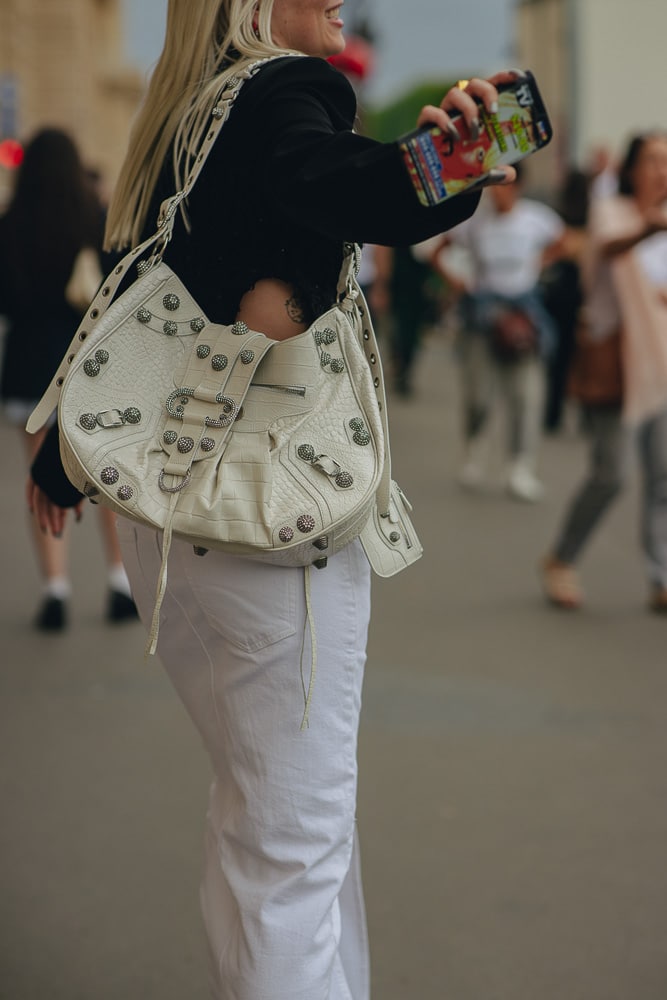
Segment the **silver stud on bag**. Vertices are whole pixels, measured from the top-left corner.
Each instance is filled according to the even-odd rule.
[[[228,358],[223,354],[217,354],[212,357],[211,364],[213,370],[218,372],[223,371],[227,367],[228,363]]]
[[[307,444],[303,444],[298,447],[297,452],[298,457],[307,462],[312,462],[315,457],[315,450],[312,445]]]
[[[180,299],[175,293],[169,293],[164,296],[162,301],[165,309],[169,311],[176,311],[180,306]]]
[[[217,106],[213,108],[211,113],[213,118],[218,120],[223,118],[224,112],[223,108]]]
[[[333,329],[329,328],[325,328],[322,332],[322,343],[329,345],[333,344],[337,338],[337,334]]]
[[[140,307],[136,313],[136,317],[141,324],[146,324],[150,322],[152,318],[151,312],[145,307]]]
[[[177,449],[180,453],[185,454],[190,452],[194,447],[194,439],[189,436],[183,436],[178,439],[177,444]]]
[[[152,264],[150,260],[145,260],[138,263],[136,269],[139,276],[146,274],[151,268]]]
[[[389,536],[389,540],[394,544],[398,543],[401,539],[401,534],[397,531],[392,531]]]
[[[360,446],[367,446],[371,440],[371,436],[369,432],[365,429],[356,431],[353,435],[353,439],[354,443]]]
[[[84,372],[87,376],[92,378],[98,376],[101,370],[101,367],[99,363],[93,359],[89,359],[84,362],[83,368]]]
[[[205,320],[201,317],[197,317],[190,321],[190,327],[192,331],[196,333],[200,333],[204,329],[205,325]]]
[[[330,364],[332,360],[331,355],[323,351],[320,358],[320,363],[323,368]]]
[[[303,533],[310,533],[315,527],[315,519],[309,514],[304,514],[297,517],[296,525],[299,531]]]
[[[360,417],[355,417],[350,420],[348,425],[352,431],[357,431],[364,430],[365,426],[364,422]]]
[[[114,467],[105,467],[100,474],[101,481],[106,485],[110,486],[118,482],[119,476],[118,470]]]
[[[294,536],[294,532],[292,528],[288,526],[284,526],[279,530],[278,534],[279,538],[282,542],[287,543],[291,541]]]
[[[250,364],[254,359],[255,355],[254,351],[248,349],[240,352],[240,358],[243,364],[246,365]]]
[[[165,444],[169,445],[173,445],[176,441],[178,436],[176,432],[171,430],[166,430],[163,435],[163,440]]]
[[[123,417],[126,423],[132,424],[136,424],[140,423],[141,419],[141,413],[139,409],[135,407],[128,407],[123,413]]]
[[[353,476],[348,472],[344,471],[335,476],[335,481],[336,485],[343,489],[348,489],[353,485],[354,481]]]
[[[163,332],[168,336],[176,336],[178,333],[178,324],[173,321],[166,321],[163,325]]]
[[[236,336],[241,336],[246,335],[249,331],[249,327],[242,321],[236,321],[231,327],[231,333]]]
[[[323,342],[323,332],[315,330],[313,334],[315,342],[317,346],[321,346]]]
[[[100,349],[95,352],[95,359],[100,365],[104,365],[108,362],[110,357],[109,352],[103,349]]]
[[[320,551],[324,550],[328,547],[329,543],[328,536],[321,536],[313,542],[313,546]]]
[[[91,413],[81,414],[79,421],[80,425],[86,430],[91,431],[97,428],[97,422],[96,415]]]
[[[196,350],[197,357],[201,359],[206,359],[209,355],[211,350],[209,345],[199,344]]]
[[[334,358],[331,362],[331,371],[336,374],[344,373],[345,369],[345,365],[344,361],[340,358]]]
[[[128,485],[123,485],[117,490],[117,495],[121,501],[128,501],[134,496],[134,491],[132,487]]]
[[[200,447],[203,452],[207,453],[211,451],[215,448],[215,442],[213,438],[207,437],[203,437],[200,442]]]

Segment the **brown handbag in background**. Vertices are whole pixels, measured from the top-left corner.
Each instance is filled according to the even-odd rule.
[[[506,364],[515,363],[526,357],[537,353],[538,345],[538,331],[530,316],[522,309],[515,307],[503,307],[496,315],[490,329],[490,338],[492,351],[497,360]]]
[[[623,373],[620,329],[601,339],[592,338],[588,326],[584,323],[579,326],[574,358],[569,379],[569,395],[587,406],[620,404],[623,399]]]

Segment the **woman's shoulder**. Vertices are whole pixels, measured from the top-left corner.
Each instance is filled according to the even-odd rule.
[[[318,99],[325,107],[331,107],[339,114],[353,121],[356,114],[356,97],[352,86],[342,73],[321,58],[295,55],[279,57],[266,62],[244,86],[242,95],[246,104],[262,103],[268,100],[289,100],[291,95],[296,99],[307,97]]]

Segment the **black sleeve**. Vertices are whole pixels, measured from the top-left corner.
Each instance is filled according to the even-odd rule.
[[[259,72],[257,81],[273,70],[254,91],[254,155],[264,157],[263,181],[268,195],[284,214],[330,238],[354,242],[393,245],[410,245],[451,228],[474,214],[480,195],[461,195],[434,207],[421,206],[404,165],[397,143],[381,143],[353,132],[356,103],[352,89],[341,73],[321,59],[302,58],[282,61]]]
[[[65,474],[60,456],[58,427],[55,423],[49,430],[42,445],[33,462],[31,469],[31,474],[35,482],[46,494],[52,502],[61,507],[66,508],[75,506],[82,498],[82,494],[70,483]]]

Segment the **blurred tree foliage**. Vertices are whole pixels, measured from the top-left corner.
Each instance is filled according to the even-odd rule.
[[[438,105],[447,91],[456,81],[442,80],[421,83],[393,102],[380,108],[365,107],[362,112],[363,126],[364,133],[383,142],[390,141],[414,129],[417,117],[422,107],[428,104]]]

